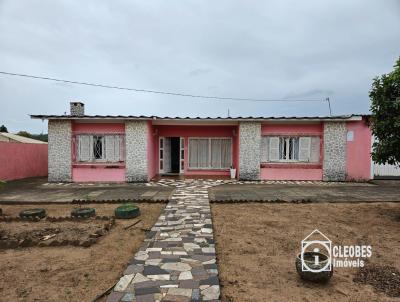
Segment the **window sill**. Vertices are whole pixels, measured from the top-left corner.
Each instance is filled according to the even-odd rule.
[[[227,168],[188,168],[187,171],[202,171],[206,170],[219,171],[228,171],[231,169]]]
[[[125,168],[125,163],[123,162],[115,163],[97,162],[89,162],[87,163],[73,163],[72,166],[74,168],[119,168],[117,169]]]
[[[267,163],[269,162],[264,162],[260,164],[261,168],[268,168],[285,169],[289,168],[298,169],[322,169],[322,164],[320,163],[315,163],[295,162],[273,162]]]

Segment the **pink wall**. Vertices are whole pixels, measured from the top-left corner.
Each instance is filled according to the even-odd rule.
[[[154,129],[151,121],[148,121],[148,137],[147,148],[148,168],[148,180],[152,179],[157,174],[158,160],[158,152],[156,148],[157,144],[156,141],[157,139],[155,133],[154,134],[155,129]]]
[[[323,138],[323,123],[303,124],[270,124],[262,124],[261,129],[262,135],[304,135],[302,136],[311,135],[315,135],[320,136],[321,140],[320,151],[320,162],[316,164],[316,163],[271,163],[261,165],[261,169],[260,176],[262,180],[322,180]]]
[[[261,129],[262,135],[275,135],[273,134],[282,135],[322,135],[323,131],[323,123],[315,123],[313,124],[262,124]]]
[[[89,165],[85,167],[84,166],[74,167],[72,170],[72,178],[74,182],[125,182],[125,167],[112,168],[108,168],[104,166],[98,165]]]
[[[365,119],[362,121],[347,122],[347,131],[353,131],[353,141],[347,141],[347,167],[347,180],[367,180],[371,179],[371,159],[370,155],[371,149],[371,144],[372,134],[370,128],[365,124]]]
[[[80,163],[82,164],[74,163],[72,169],[72,182],[125,182],[125,163],[120,163],[116,164],[112,163],[108,164],[104,163]],[[80,123],[74,122],[72,125],[73,134],[100,134],[125,133],[125,123]]]
[[[153,128],[156,134],[155,151],[154,149],[156,166],[155,169],[156,173],[159,173],[158,159],[159,137],[183,137],[185,140],[185,148],[184,152],[185,156],[185,166],[184,175],[216,175],[229,176],[229,170],[224,169],[222,170],[198,170],[188,169],[187,159],[188,157],[188,138],[193,137],[228,137],[232,138],[233,151],[232,156],[232,161],[234,166],[237,167],[239,162],[238,157],[238,130],[237,126],[225,126],[221,125],[213,126],[193,126],[179,125],[175,126],[169,125],[154,125]]]
[[[100,134],[119,133],[125,133],[125,124],[123,123],[79,123],[75,122],[72,124],[72,128],[73,134],[85,133],[86,134],[96,134],[96,133]]]
[[[322,169],[320,168],[313,169],[295,168],[261,168],[261,179],[266,180],[322,180]]]
[[[0,142],[0,180],[12,180],[26,178],[30,177],[47,176],[48,170],[48,144],[14,143]]]

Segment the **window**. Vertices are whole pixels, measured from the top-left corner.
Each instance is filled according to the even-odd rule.
[[[279,160],[299,160],[299,138],[297,137],[280,137],[279,140]]]
[[[75,136],[75,154],[74,159],[78,162],[119,162],[124,160],[124,156],[123,152],[124,148],[124,136],[116,134],[94,135],[81,134]]]
[[[202,169],[226,169],[231,166],[232,156],[231,138],[189,138],[189,168]]]
[[[299,137],[301,136],[265,136],[262,138],[261,151],[261,161],[264,162],[320,162],[320,140],[319,136]]]
[[[97,136],[93,136],[93,156],[95,160],[99,160],[104,159],[103,157],[104,151],[103,153],[104,141],[104,136],[99,136],[95,135]]]

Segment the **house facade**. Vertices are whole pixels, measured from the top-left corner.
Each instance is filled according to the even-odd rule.
[[[321,180],[328,181],[367,180],[371,178],[371,133],[367,123],[367,116],[356,115],[328,117],[294,117],[182,118],[147,116],[116,116],[84,115],[84,103],[72,102],[70,115],[31,115],[37,119],[48,119],[48,129],[49,159],[48,172],[49,182],[124,182],[146,182],[158,175],[168,174],[190,176],[197,175],[230,176],[230,167],[237,169],[236,178],[243,180]]]

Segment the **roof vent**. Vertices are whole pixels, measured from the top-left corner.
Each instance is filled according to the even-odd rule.
[[[85,115],[84,108],[84,103],[80,102],[70,102],[70,115],[73,116],[83,116]]]

